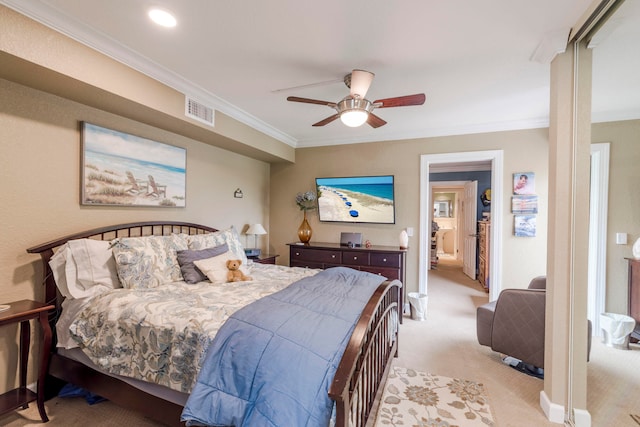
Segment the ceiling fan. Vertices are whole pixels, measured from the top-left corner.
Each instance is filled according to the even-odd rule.
[[[377,108],[383,108],[418,105],[424,104],[425,100],[425,93],[376,100],[372,102],[366,99],[365,96],[374,78],[374,74],[364,70],[355,69],[344,77],[344,83],[350,90],[350,94],[337,103],[319,100],[291,96],[287,97],[287,101],[324,105],[335,109],[337,113],[322,120],[312,125],[315,126],[323,126],[334,121],[338,118],[346,125],[352,127],[358,127],[366,122],[375,129],[388,123],[371,112]]]

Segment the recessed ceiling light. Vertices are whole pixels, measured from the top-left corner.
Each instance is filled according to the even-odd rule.
[[[148,15],[152,21],[161,26],[168,27],[174,27],[177,25],[177,21],[175,17],[170,13],[164,10],[158,9],[151,9],[148,13]]]

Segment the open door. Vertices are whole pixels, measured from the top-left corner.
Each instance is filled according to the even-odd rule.
[[[464,188],[464,195],[462,203],[463,224],[463,228],[462,232],[464,237],[463,241],[464,246],[463,259],[463,272],[472,279],[476,280],[477,241],[477,181],[470,181],[465,183]]]

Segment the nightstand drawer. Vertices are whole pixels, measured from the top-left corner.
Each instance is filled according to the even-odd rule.
[[[401,254],[385,253],[370,253],[370,265],[375,266],[388,267],[399,268],[401,264]]]

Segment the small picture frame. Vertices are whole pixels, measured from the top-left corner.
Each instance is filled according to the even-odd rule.
[[[514,235],[517,237],[536,237],[536,215],[514,215]]]
[[[538,214],[538,195],[513,195],[512,198],[512,214]]]
[[[513,174],[513,195],[531,195],[535,194],[535,174],[532,172],[519,172]]]

